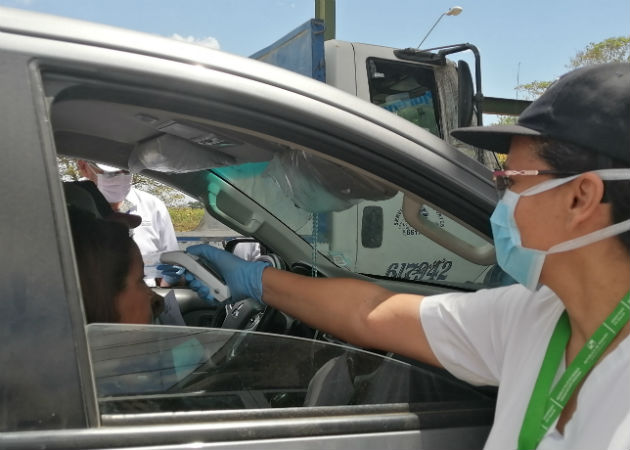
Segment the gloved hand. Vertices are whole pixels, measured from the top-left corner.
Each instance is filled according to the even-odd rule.
[[[170,285],[174,285],[178,283],[183,275],[184,275],[185,269],[180,266],[168,264],[161,264],[156,267],[160,272],[163,280]]]
[[[191,254],[198,256],[204,259],[222,276],[230,290],[232,301],[237,301],[246,298],[253,298],[262,304],[262,275],[263,271],[270,263],[261,261],[249,262],[235,256],[230,253],[209,245],[202,244],[189,247],[185,251]],[[189,286],[203,296],[202,293],[209,297],[209,289],[190,274],[186,272],[186,280],[189,281]]]

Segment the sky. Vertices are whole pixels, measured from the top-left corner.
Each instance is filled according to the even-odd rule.
[[[464,8],[459,16],[443,16],[424,43],[423,48],[468,42],[476,46],[481,54],[482,89],[485,96],[524,98],[524,93],[516,93],[515,86],[533,81],[550,81],[567,71],[570,59],[589,44],[611,37],[630,35],[630,0],[336,0],[336,39],[400,48],[416,47],[439,17],[455,5]],[[86,20],[191,41],[247,57],[270,44],[314,16],[314,0],[0,0],[0,5]],[[463,58],[472,63],[472,55]]]

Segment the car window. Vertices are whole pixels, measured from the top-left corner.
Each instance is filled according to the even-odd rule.
[[[308,140],[302,137],[304,127],[299,123],[283,140],[274,135],[280,127],[272,122],[261,132],[245,113],[251,112],[215,101],[209,108],[202,96],[179,96],[143,85],[142,89],[113,82],[60,75],[53,72],[43,74],[51,96],[51,120],[57,149],[61,155],[82,155],[84,159],[101,160],[163,181],[195,196],[216,220],[231,225],[243,235],[259,237],[272,251],[292,258],[292,264],[310,253],[309,263],[315,272],[319,261],[327,261],[344,270],[375,277],[467,289],[486,287],[495,262],[479,261],[453,249],[452,242],[462,242],[472,249],[488,249],[488,240],[459,218],[447,215],[443,209],[377,177],[323,155],[323,132]],[[456,401],[480,398],[480,393],[439,373],[350,347],[279,335],[270,335],[213,328],[182,328],[174,326],[89,325],[87,331],[100,414],[233,409],[287,408],[303,406]],[[182,288],[175,295],[185,324],[195,327],[221,327],[224,307],[206,303],[190,289]],[[408,223],[414,217],[430,229],[447,230],[446,240]],[[290,323],[281,332],[295,332]],[[331,383],[343,385],[337,390],[328,388]],[[344,139],[333,143],[343,150]],[[274,238],[271,245],[264,241],[266,235]]]
[[[436,135],[441,136],[437,100],[438,96],[434,73],[432,69],[412,64],[375,58],[370,58],[366,60],[371,102],[376,104],[404,118]]]
[[[346,346],[300,338],[245,331],[144,325],[90,324],[87,328],[98,398],[101,414],[113,414],[146,412],[309,407],[398,403],[427,403],[482,402],[488,400],[485,395],[454,379],[447,378],[433,370],[419,367],[381,355]]]

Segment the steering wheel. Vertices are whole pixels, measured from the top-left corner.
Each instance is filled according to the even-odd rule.
[[[243,330],[250,331],[257,331],[267,308],[255,300],[250,298],[247,298],[231,304],[225,305],[225,317],[221,325],[222,328]]]

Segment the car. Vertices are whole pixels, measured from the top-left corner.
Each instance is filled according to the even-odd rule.
[[[395,355],[352,346],[280,312],[247,300],[232,305],[205,301],[186,287],[171,290],[186,326],[103,324],[86,324],[83,304],[63,188],[57,168],[57,156],[92,160],[141,173],[197,199],[212,217],[247,239],[232,241],[230,248],[255,240],[278,268],[310,276],[366,279],[395,291],[428,295],[452,290],[469,291],[510,282],[496,264],[488,219],[497,200],[490,171],[443,140],[388,111],[319,82],[264,63],[157,36],[0,7],[0,93],[3,162],[0,181],[3,194],[0,323],[2,346],[0,353],[0,449],[47,448],[352,448],[481,449],[492,423],[496,389],[471,386],[438,369]]]

